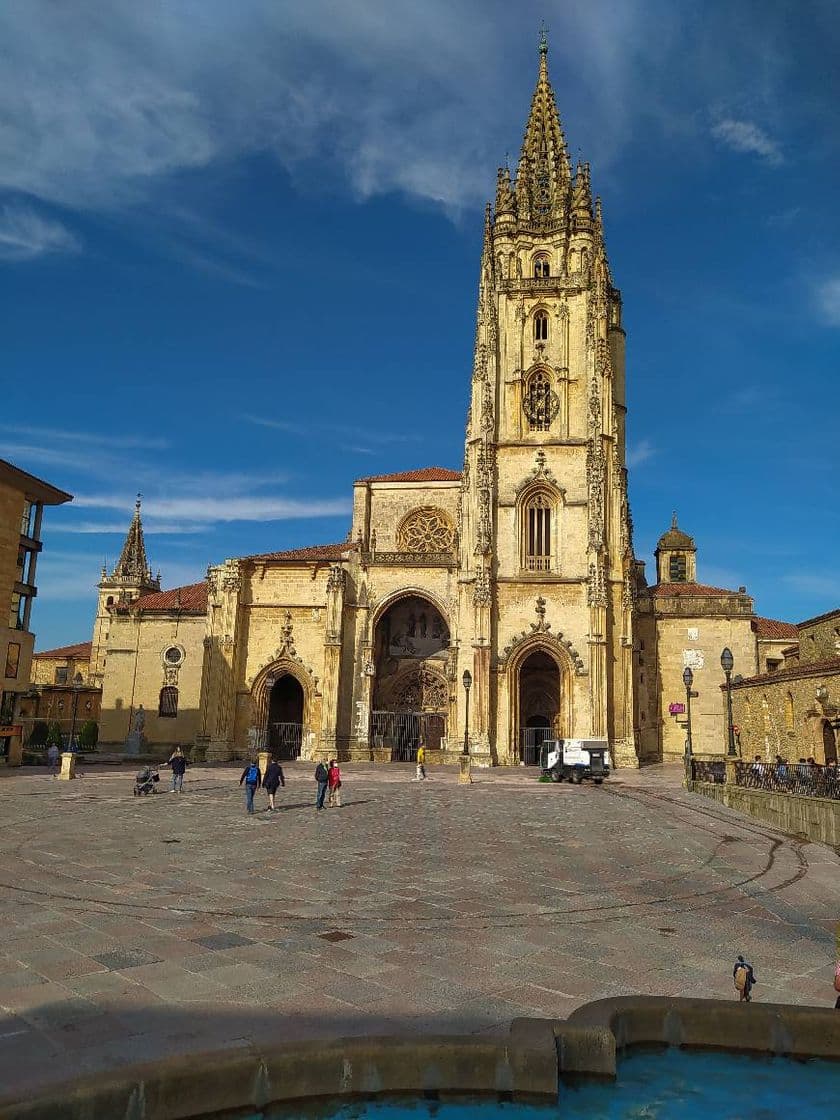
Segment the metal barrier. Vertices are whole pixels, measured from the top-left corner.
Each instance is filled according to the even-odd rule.
[[[300,757],[303,734],[303,725],[298,723],[276,722],[268,725],[268,750],[277,758],[283,760],[295,760]]]
[[[391,748],[391,761],[415,762],[418,748],[421,742],[429,749],[438,749],[446,729],[446,717],[440,713],[372,711],[371,715],[370,730],[371,742],[375,748]]]
[[[527,766],[539,766],[542,746],[544,740],[553,738],[552,731],[548,728],[522,728],[520,732],[520,748],[519,752],[520,762]]]
[[[725,784],[725,763],[723,759],[719,761],[713,761],[692,759],[692,777],[694,781],[718,784]]]
[[[774,763],[738,761],[736,765],[736,785],[746,788],[785,793],[800,796],[840,799],[840,777],[836,766],[824,766],[814,763]]]

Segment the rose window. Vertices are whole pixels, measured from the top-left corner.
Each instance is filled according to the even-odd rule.
[[[404,521],[399,534],[399,551],[414,553],[446,553],[452,550],[454,542],[454,528],[446,513],[441,510],[433,508],[423,508],[413,512]]]

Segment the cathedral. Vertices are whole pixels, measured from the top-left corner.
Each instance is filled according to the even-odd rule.
[[[757,672],[753,603],[745,594],[697,585],[694,541],[674,525],[660,542],[656,585],[649,589],[633,550],[625,450],[625,346],[621,294],[613,281],[604,240],[600,201],[593,201],[588,164],[572,166],[555,104],[544,43],[517,170],[499,169],[494,206],[487,206],[479,274],[475,345],[462,470],[434,467],[362,478],[354,483],[352,525],[345,541],[229,559],[208,569],[205,582],[163,591],[147,561],[139,500],[119,561],[101,580],[90,655],[89,683],[102,689],[101,744],[124,744],[133,733],[161,752],[179,742],[207,760],[233,759],[264,747],[286,757],[368,760],[412,759],[421,740],[432,759],[452,760],[467,748],[474,765],[534,764],[545,736],[605,738],[616,766],[631,766],[681,753],[684,733],[668,714],[680,692],[685,643],[700,640],[697,612],[745,657],[743,672]],[[657,645],[671,643],[676,661],[673,687],[658,662]],[[707,690],[710,721],[722,720],[718,677]]]

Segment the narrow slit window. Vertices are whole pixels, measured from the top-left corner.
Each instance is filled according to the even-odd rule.
[[[551,521],[552,511],[550,499],[542,494],[538,494],[527,503],[526,511],[525,536],[525,567],[532,571],[548,571],[551,567]]]
[[[537,311],[534,317],[534,337],[535,341],[547,341],[548,337],[548,314],[544,311]]]

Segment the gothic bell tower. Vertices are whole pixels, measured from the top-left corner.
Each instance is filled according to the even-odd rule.
[[[141,498],[138,494],[132,519],[119,558],[110,575],[104,565],[98,587],[97,615],[94,622],[90,666],[90,682],[101,687],[104,675],[106,649],[112,611],[119,606],[125,606],[145,594],[160,591],[160,577],[153,578],[147,557],[141,515]]]
[[[632,616],[635,577],[625,462],[624,336],[620,292],[613,284],[604,239],[600,201],[592,199],[589,164],[580,162],[572,169],[548,71],[545,35],[539,45],[539,68],[515,179],[507,166],[499,169],[494,207],[487,205],[480,269],[476,337],[461,497],[461,662],[475,681],[469,724],[475,751],[497,761],[531,761],[542,735],[607,738],[617,762],[633,764],[636,757],[633,709]]]

